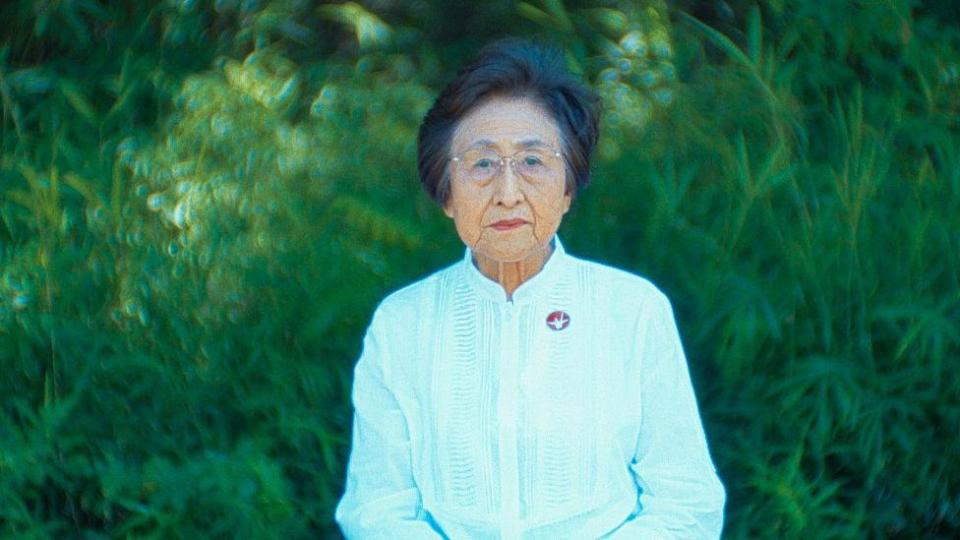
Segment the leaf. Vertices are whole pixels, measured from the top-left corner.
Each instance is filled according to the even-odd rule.
[[[15,92],[29,94],[41,94],[50,90],[53,85],[54,78],[50,71],[41,67],[32,67],[18,70],[8,74],[5,77],[6,82],[10,85],[10,89]],[[0,79],[4,79],[4,75],[0,73]]]
[[[35,194],[41,194],[45,189],[40,178],[39,174],[34,167],[27,163],[23,162],[17,164],[17,169],[26,180],[31,190]]]
[[[10,190],[5,192],[4,193],[4,197],[9,200],[18,204],[29,210],[33,215],[39,212],[33,197],[30,193],[20,190]]]
[[[560,30],[567,33],[572,33],[574,29],[572,22],[562,0],[542,0],[546,9],[557,23]]]
[[[619,37],[626,31],[629,21],[628,17],[621,11],[610,8],[601,7],[597,8],[585,8],[578,11],[610,35]]]
[[[762,60],[762,23],[758,4],[753,4],[750,9],[747,25],[748,45],[748,53],[752,65],[759,66]]]
[[[520,15],[539,25],[557,30],[559,30],[559,25],[548,13],[526,2],[520,2],[517,6],[517,10]]]
[[[363,51],[387,43],[392,37],[392,30],[388,24],[374,14],[355,2],[347,2],[339,5],[326,5],[318,8],[319,13],[327,18],[341,22],[352,26],[359,45]]]
[[[83,179],[74,173],[69,172],[64,175],[64,182],[83,196],[89,204],[96,205],[102,204],[103,203],[97,195],[90,182]]]
[[[96,114],[86,97],[80,92],[75,83],[65,79],[61,79],[58,84],[58,88],[60,92],[65,98],[71,107],[84,119],[93,124],[96,119]]]
[[[122,91],[106,114],[106,119],[112,119],[122,114],[120,113],[127,113],[128,106],[133,100],[139,89],[139,85],[133,84],[123,89]]]

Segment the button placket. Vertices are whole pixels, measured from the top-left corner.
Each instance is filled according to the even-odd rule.
[[[507,302],[501,309],[502,320],[501,337],[503,356],[500,365],[500,393],[498,399],[498,411],[500,431],[499,450],[501,467],[502,539],[520,539],[519,472],[517,438],[518,420],[518,403],[519,331],[516,321],[516,306],[511,302]]]

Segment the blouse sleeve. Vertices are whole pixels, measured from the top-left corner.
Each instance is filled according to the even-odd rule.
[[[362,354],[355,367],[352,394],[354,409],[351,451],[347,468],[345,491],[335,511],[335,519],[347,539],[388,539],[401,538],[419,540],[444,538],[431,525],[421,505],[421,495],[414,481],[411,466],[411,448],[408,427],[394,394],[387,381],[389,373],[389,350],[378,311],[365,336]]]
[[[639,490],[639,512],[611,534],[609,538],[705,539],[721,537],[725,492],[710,457],[684,354],[670,304],[666,297],[659,295],[654,312],[638,330],[636,353],[640,361],[641,425],[632,462],[629,466]]]

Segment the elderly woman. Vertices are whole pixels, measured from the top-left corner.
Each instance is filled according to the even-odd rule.
[[[589,182],[590,157],[598,136],[598,98],[565,70],[562,56],[555,49],[513,38],[489,45],[441,94],[420,125],[417,169],[425,189],[451,219],[466,248],[463,260],[389,295],[374,312],[355,371],[353,436],[344,494],[334,516],[347,538],[456,539],[718,538],[722,526],[725,495],[709,454],[680,339],[667,298],[647,280],[630,273],[569,255],[555,233],[577,190]]]

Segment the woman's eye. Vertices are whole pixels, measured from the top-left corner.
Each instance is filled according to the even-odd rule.
[[[527,166],[537,166],[543,164],[543,161],[537,156],[529,155],[531,156],[527,156],[523,159],[523,163]]]
[[[483,158],[475,161],[474,168],[486,169],[493,166],[493,160],[487,158]]]

